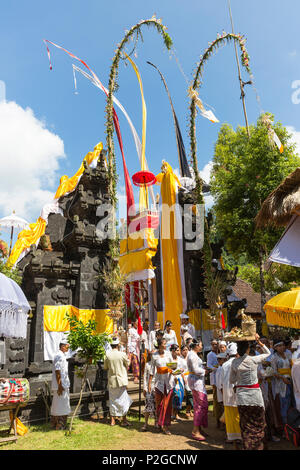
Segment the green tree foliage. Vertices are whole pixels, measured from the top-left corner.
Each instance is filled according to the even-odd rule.
[[[6,265],[6,261],[8,254],[8,248],[7,243],[0,239],[0,272],[6,276],[10,278],[20,285],[22,281],[22,278],[20,273],[18,269],[14,268],[10,268]]]
[[[236,131],[228,124],[222,125],[215,147],[211,185],[211,191],[215,199],[214,212],[216,220],[216,230],[226,242],[226,248],[235,258],[245,253],[249,262],[255,264],[259,263],[260,249],[266,256],[279,239],[282,230],[270,228],[256,231],[254,220],[264,200],[282,181],[287,175],[300,165],[300,158],[295,152],[295,145],[290,142],[291,136],[285,128],[279,121],[272,126],[284,146],[284,150],[282,154],[271,144],[266,127],[260,116],[256,126],[250,125],[250,139],[248,136],[245,127],[238,127]]]
[[[300,285],[300,272],[299,268],[275,263],[273,263],[268,270],[266,270],[264,274],[265,284],[265,289],[270,295],[274,296],[280,293],[291,289]],[[260,292],[260,274],[259,267],[252,264],[248,264],[244,265],[238,265],[238,277],[243,280],[249,283],[256,292]]]
[[[22,279],[20,272],[15,268],[10,268],[6,265],[6,261],[0,258],[0,272],[13,280],[18,284],[21,285]]]
[[[78,374],[81,378],[81,387],[79,400],[72,416],[69,428],[66,435],[70,435],[72,431],[73,422],[82,400],[83,391],[86,383],[88,369],[90,364],[97,364],[98,361],[104,359],[105,355],[105,343],[111,342],[110,338],[106,333],[98,334],[96,332],[97,322],[91,319],[85,324],[74,315],[66,314],[70,325],[70,332],[68,335],[68,341],[72,350],[74,351],[78,349],[78,355],[85,362],[82,370],[78,371]]]
[[[68,335],[68,341],[72,350],[74,351],[79,349],[78,356],[88,363],[97,364],[98,361],[104,359],[105,355],[105,349],[104,347],[106,343],[111,341],[109,336],[105,333],[99,334],[96,333],[96,321],[91,319],[85,324],[74,315],[66,314],[70,325],[70,332]]]

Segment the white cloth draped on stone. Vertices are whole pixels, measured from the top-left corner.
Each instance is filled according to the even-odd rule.
[[[55,355],[59,349],[59,344],[60,344],[62,340],[67,340],[69,332],[69,331],[65,332],[45,331],[44,332],[44,359],[45,361],[50,360],[52,361],[54,359]],[[66,354],[66,358],[68,358],[72,357],[75,353],[75,351],[73,351],[69,348],[68,352]]]

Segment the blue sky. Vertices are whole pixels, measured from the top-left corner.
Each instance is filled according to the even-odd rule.
[[[53,197],[62,174],[74,175],[84,156],[101,140],[105,145],[105,95],[81,76],[77,76],[78,94],[74,93],[72,66],[73,60],[61,51],[51,47],[53,70],[49,70],[47,54],[42,38],[46,38],[66,48],[86,61],[99,77],[103,84],[107,86],[112,56],[125,31],[140,20],[149,18],[155,13],[167,27],[174,44],[174,51],[189,82],[196,63],[207,46],[223,30],[231,32],[227,0],[214,0],[210,2],[202,0],[154,0],[148,1],[134,0],[107,2],[100,0],[72,0],[44,2],[36,0],[20,1],[12,0],[1,5],[0,32],[1,81],[5,82],[6,102],[0,103],[0,156],[2,180],[0,191],[0,217],[7,215],[14,209],[31,222],[36,220],[44,203]],[[292,102],[292,83],[300,78],[300,45],[298,37],[300,10],[300,1],[260,0],[244,1],[230,0],[236,32],[245,35],[256,88],[260,97],[262,109],[274,113],[276,118],[294,131],[294,137],[300,145],[300,105]],[[187,152],[189,156],[187,83],[174,58],[169,55],[155,29],[145,29],[143,36],[145,41],[138,44],[136,62],[141,72],[147,109],[146,155],[150,169],[155,173],[159,173],[162,159],[166,159],[174,168],[179,168],[173,121],[167,96],[157,72],[145,62],[149,60],[158,66],[166,79],[180,124]],[[214,146],[220,126],[225,121],[235,126],[244,124],[233,44],[219,49],[207,64],[200,93],[202,100],[212,106],[220,124],[213,124],[199,115],[197,119],[197,139],[199,168],[203,169],[212,159]],[[140,92],[133,69],[121,62],[119,73],[119,91],[116,95],[128,112],[140,136],[142,127],[142,113]],[[127,164],[131,175],[139,169],[139,163],[130,129],[122,113],[118,111]],[[246,105],[250,124],[255,122],[260,112],[254,89],[248,86],[246,90]],[[122,193],[123,173],[119,149],[115,140],[120,178],[119,189]],[[247,74],[243,73],[244,81],[248,80]]]

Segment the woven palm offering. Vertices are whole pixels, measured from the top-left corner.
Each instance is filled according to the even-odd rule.
[[[121,325],[118,329],[118,334],[121,344],[125,346],[127,345],[127,333],[123,328]]]
[[[256,321],[252,319],[253,318],[249,315],[245,315],[243,312],[242,314],[242,331],[245,337],[246,336],[254,336],[254,340],[255,339],[256,331]]]
[[[242,318],[241,328],[235,327],[229,332],[225,333],[224,338],[225,341],[252,341],[256,339],[256,321],[252,319],[252,317],[248,315],[245,315],[242,310],[241,314]]]

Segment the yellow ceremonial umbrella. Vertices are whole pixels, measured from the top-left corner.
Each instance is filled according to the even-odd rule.
[[[296,287],[291,289],[290,291],[283,292],[279,294],[271,299],[264,305],[264,309],[266,312],[266,319],[268,324],[292,328],[300,329],[300,287]]]

